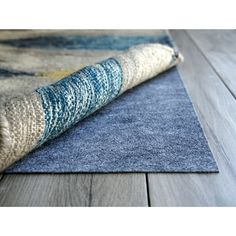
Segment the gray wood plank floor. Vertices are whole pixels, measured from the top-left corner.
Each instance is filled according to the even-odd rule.
[[[232,109],[236,104],[234,97],[230,93],[209,63],[198,49],[196,43],[189,37],[188,32],[173,31],[172,35],[185,57],[185,63],[178,67],[187,90],[190,95],[201,124],[203,128],[211,149],[218,163],[220,170],[220,174],[148,174],[151,205],[156,206],[201,206],[236,205],[236,147],[235,143],[236,131],[236,109]]]
[[[213,154],[217,161],[220,170],[220,174],[95,174],[34,174],[30,175],[16,174],[0,176],[0,206],[236,206],[236,86],[235,79],[236,49],[235,45],[236,31],[213,31],[209,30],[179,31],[171,31],[171,35],[179,47],[185,58],[185,63],[179,66],[179,70],[186,88],[191,99]]]

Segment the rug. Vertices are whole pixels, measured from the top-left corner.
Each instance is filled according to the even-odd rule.
[[[42,125],[37,126],[38,130],[30,131],[33,139],[37,140],[36,150],[25,156],[30,148],[23,149],[21,143],[24,137],[20,135],[15,145],[25,157],[21,159],[5,171],[9,173],[56,172],[62,173],[69,172],[218,172],[217,165],[210,151],[203,133],[176,68],[170,70],[146,82],[145,80],[177,64],[178,52],[168,35],[164,32],[146,31],[112,31],[108,32],[100,31],[66,31],[60,32],[50,31],[30,32],[4,32],[0,38],[0,47],[3,58],[0,70],[0,80],[2,87],[1,99],[3,103],[7,100],[14,101],[10,96],[35,91],[42,97],[45,120],[44,128],[39,140],[37,134]],[[85,86],[93,80],[95,98],[85,102],[82,101],[85,96],[84,90],[77,86],[81,90],[80,96],[68,94],[78,84],[74,83],[67,89],[68,82],[74,81],[79,77]],[[135,68],[140,67],[140,72],[135,74],[134,79],[124,79],[125,75],[130,78],[131,70],[124,71],[126,67],[133,63],[129,56],[140,52],[141,48],[141,54],[135,60]],[[150,43],[160,43],[174,48],[170,54],[165,52],[161,58],[165,57],[164,63],[158,58],[164,49],[149,47]],[[30,124],[36,121],[40,124],[39,116],[34,117],[36,113],[30,112],[23,120],[30,119]],[[21,113],[21,103],[17,102],[19,110],[17,113],[10,112],[9,118],[18,116],[21,121],[25,113]],[[36,107],[38,113],[37,100],[32,94],[27,105]],[[5,152],[6,159],[11,157],[16,153],[15,148],[12,153]],[[124,51],[135,45],[139,45],[126,55]],[[85,104],[82,108],[77,106],[74,101]],[[27,146],[33,145],[27,140],[29,128],[26,132]],[[91,67],[85,66],[99,61],[101,62]],[[106,78],[106,82],[100,83],[101,78]],[[80,72],[71,73],[77,70],[83,68]],[[71,105],[70,113],[66,108]],[[66,75],[63,81],[57,81]],[[47,86],[56,82],[56,86]],[[22,99],[25,103],[28,97]],[[78,108],[83,112],[77,113]],[[145,73],[145,64],[148,68]],[[115,82],[110,78],[116,78]]]

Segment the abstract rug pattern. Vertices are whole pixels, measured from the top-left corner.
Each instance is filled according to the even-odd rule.
[[[1,136],[8,135],[6,140],[11,139],[8,143],[1,142],[0,152],[3,165],[2,169],[16,162],[5,171],[9,173],[44,172],[193,172],[217,172],[218,168],[208,146],[202,130],[176,68],[159,74],[181,62],[181,56],[168,35],[162,31],[43,31],[29,31],[27,32],[5,32],[0,35],[0,48],[3,59],[0,63],[0,84],[2,89],[0,99],[2,110],[1,122],[3,131]],[[14,59],[14,63],[10,63],[10,59]],[[3,117],[7,119],[8,127]],[[27,155],[32,149],[36,149]]]

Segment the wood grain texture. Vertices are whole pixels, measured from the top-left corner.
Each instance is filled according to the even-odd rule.
[[[195,41],[198,46],[215,70],[232,94],[236,97],[236,81],[235,77],[236,73],[236,30],[193,30],[188,32],[191,37]]]
[[[145,174],[42,174],[39,175],[35,174],[28,175],[22,174],[10,174],[4,176],[0,184],[0,206],[147,206],[147,199]]]
[[[178,67],[184,83],[191,98],[198,116],[208,140],[211,149],[219,165],[220,174],[149,174],[148,177],[150,196],[150,201],[152,206],[236,206],[236,147],[235,143],[236,137],[236,108],[236,102],[234,98],[230,93],[221,80],[198,49],[194,43],[184,31],[173,31],[172,35],[174,39],[179,47],[185,58],[185,63]]]

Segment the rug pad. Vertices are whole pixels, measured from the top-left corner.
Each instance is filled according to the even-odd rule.
[[[185,90],[179,74],[176,68],[174,68],[129,91],[114,101],[81,122],[57,138],[48,142],[44,145],[21,160],[16,163],[5,172],[10,173],[43,173],[48,172],[53,173],[100,172],[104,173],[121,172],[219,172],[216,163],[210,151],[202,130],[191,103]]]

